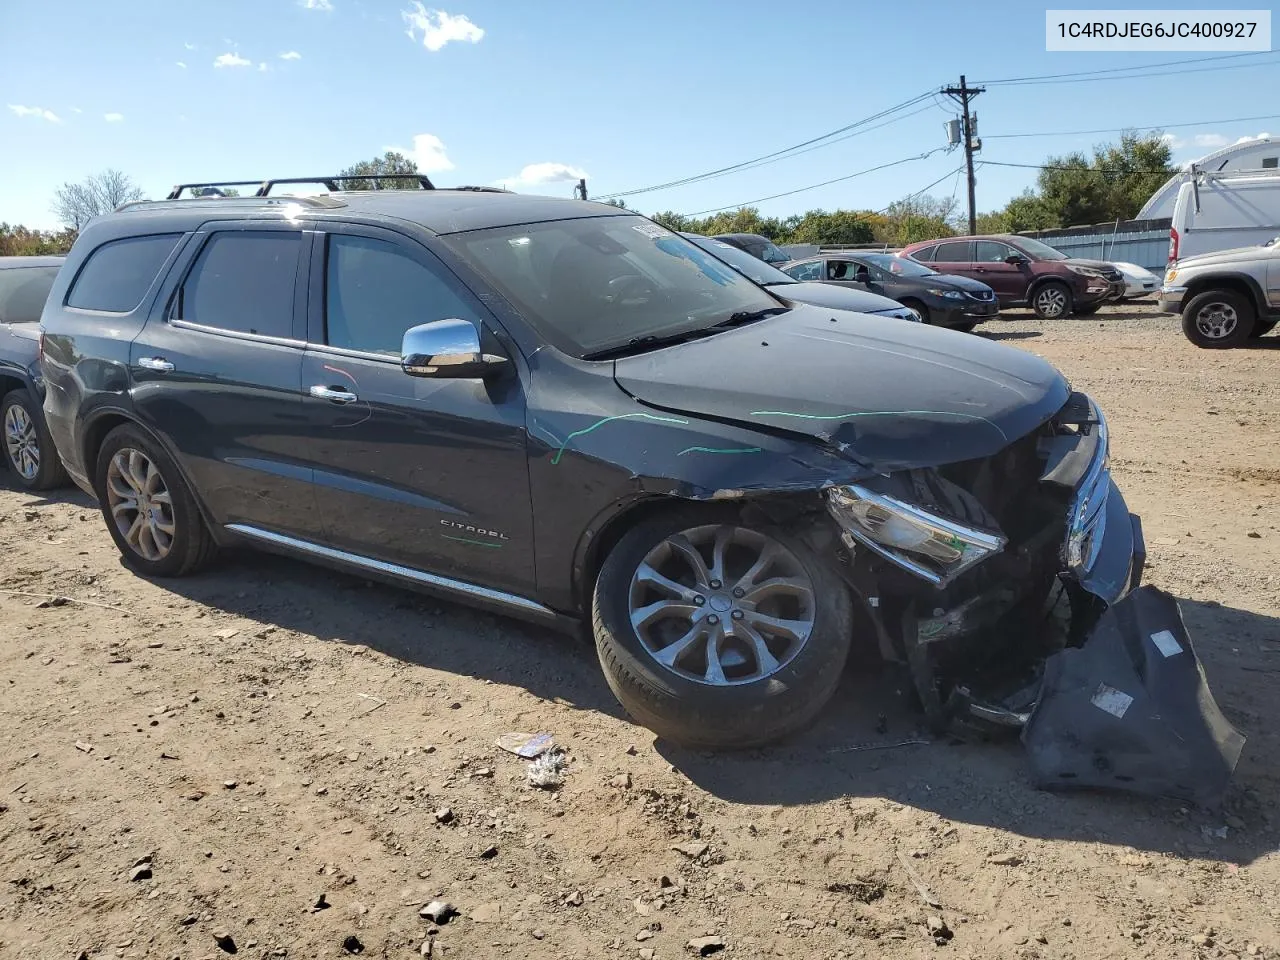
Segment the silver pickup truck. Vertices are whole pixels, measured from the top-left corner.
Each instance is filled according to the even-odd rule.
[[[1174,262],[1167,271],[1157,299],[1162,312],[1181,314],[1184,333],[1191,342],[1202,348],[1225,348],[1239,346],[1272,330],[1280,321],[1280,236],[1265,244],[1211,253]]]

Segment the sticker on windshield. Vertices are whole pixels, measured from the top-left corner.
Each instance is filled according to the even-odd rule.
[[[669,231],[657,224],[638,224],[631,228],[647,237],[655,240],[670,235]]]

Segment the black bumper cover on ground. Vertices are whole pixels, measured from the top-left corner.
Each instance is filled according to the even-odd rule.
[[[1222,715],[1210,691],[1174,598],[1148,585],[1138,589],[1105,610],[1083,647],[1066,649],[1047,659],[1040,695],[1022,735],[1038,786],[1045,788],[1115,788],[1182,799],[1206,806],[1220,805],[1242,749],[1245,739]]]

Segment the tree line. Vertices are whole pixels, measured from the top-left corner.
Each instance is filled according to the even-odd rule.
[[[1131,219],[1150,196],[1174,173],[1170,147],[1157,131],[1149,134],[1124,133],[1117,142],[1097,145],[1089,156],[1081,151],[1047,158],[1040,166],[1036,186],[1011,199],[1003,208],[977,216],[978,233],[1007,233]],[[862,209],[813,210],[785,217],[765,217],[753,206],[694,218],[669,209],[654,214],[653,219],[673,230],[711,235],[736,232],[762,234],[778,243],[835,244],[882,244],[894,246],[962,233],[966,228],[955,194],[949,197],[913,196],[897,201],[879,212]],[[111,168],[77,183],[64,183],[55,193],[52,209],[65,229],[48,232],[0,222],[0,255],[44,255],[66,253],[83,224],[125,202],[145,199],[145,192],[127,175]],[[341,170],[341,175],[360,178],[344,183],[344,189],[395,189],[405,181],[386,178],[394,174],[414,174],[420,172],[412,158],[390,151]]]

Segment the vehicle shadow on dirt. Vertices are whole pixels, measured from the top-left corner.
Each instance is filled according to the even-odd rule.
[[[1038,338],[1044,335],[1038,331],[1012,331],[976,330],[975,334],[989,340],[996,341],[1017,341]]]
[[[833,702],[812,730],[783,747],[735,755],[692,752],[660,742],[656,745],[665,758],[701,788],[727,802],[789,806],[863,797],[883,797],[961,823],[995,828],[1031,838],[1095,843],[1246,864],[1280,847],[1280,820],[1263,808],[1280,778],[1280,739],[1271,733],[1280,717],[1271,698],[1260,697],[1257,673],[1280,673],[1280,619],[1231,608],[1183,600],[1184,619],[1205,665],[1215,698],[1229,720],[1248,738],[1223,811],[1203,811],[1178,801],[1102,791],[1048,792],[1033,787],[1029,762],[1016,737],[967,742],[931,736],[910,701],[908,676],[890,665],[860,673],[855,663]]]
[[[1278,836],[1265,820],[1262,798],[1273,795],[1280,770],[1280,739],[1269,735],[1277,718],[1269,700],[1243,696],[1240,688],[1258,683],[1252,671],[1280,670],[1280,637],[1280,619],[1209,604],[1183,601],[1184,615],[1225,714],[1249,739],[1224,812],[1195,811],[1176,801],[1102,792],[1050,793],[1033,787],[1024,751],[1016,739],[964,742],[932,738],[912,702],[906,673],[860,656],[852,662],[840,691],[812,729],[782,745],[764,750],[717,754],[686,750],[664,741],[654,741],[660,754],[696,785],[726,802],[791,806],[879,796],[962,823],[993,827],[1032,838],[1073,840],[1246,863],[1276,848]],[[405,662],[520,687],[545,700],[626,719],[603,680],[591,646],[551,631],[355,577],[264,554],[237,553],[202,577],[157,584],[186,598],[244,618],[346,644],[360,644]],[[1249,643],[1256,652],[1246,659],[1231,651]],[[1222,838],[1221,826],[1235,823]]]

